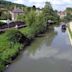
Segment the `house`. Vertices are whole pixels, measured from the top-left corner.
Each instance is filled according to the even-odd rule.
[[[11,16],[12,14],[12,21],[16,21],[18,19],[16,18],[18,15],[22,15],[24,12],[24,11],[20,9],[15,7],[12,11],[10,11]]]
[[[62,19],[66,16],[66,12],[64,11],[60,11],[61,12],[58,12],[59,17],[60,15],[60,19]]]

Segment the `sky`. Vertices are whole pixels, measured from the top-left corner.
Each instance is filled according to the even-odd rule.
[[[65,10],[66,7],[72,7],[72,0],[6,0],[9,1],[16,3],[23,4],[28,6],[32,6],[35,5],[35,6],[40,8],[44,7],[45,3],[46,2],[50,2],[52,5],[53,9],[60,10],[58,11],[62,10],[61,11]]]

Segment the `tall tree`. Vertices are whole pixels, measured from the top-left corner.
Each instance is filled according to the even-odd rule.
[[[34,4],[32,8],[34,10],[36,10],[36,6]]]
[[[46,1],[45,6],[43,9],[43,13],[47,24],[48,19],[51,19],[53,11],[52,7],[50,3],[51,2],[47,2]]]
[[[46,2],[45,4],[45,8],[52,9],[52,7],[50,3],[51,2]]]
[[[71,21],[72,19],[72,8],[68,7],[67,7],[65,11],[66,12],[66,16],[64,17],[64,21],[67,22]]]
[[[59,18],[56,11],[54,11],[50,3],[51,2],[47,2],[46,1],[45,6],[43,10],[43,12],[46,22],[48,22],[48,20],[52,20],[56,22]]]
[[[72,8],[68,7],[67,7],[65,11],[67,12],[65,13],[71,14],[72,12]]]

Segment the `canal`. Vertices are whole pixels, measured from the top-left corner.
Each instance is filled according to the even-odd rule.
[[[61,29],[61,25],[57,27],[55,26],[49,31],[47,33],[43,34],[35,39],[30,46],[28,46],[24,52],[17,58],[15,62],[11,64],[5,72],[72,72],[72,50],[68,36],[67,31],[62,31]]]

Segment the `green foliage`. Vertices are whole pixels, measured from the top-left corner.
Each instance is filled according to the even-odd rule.
[[[41,11],[38,15],[34,9],[31,9],[31,11],[28,11],[30,12],[26,14],[25,18],[25,22],[27,25],[27,27],[23,29],[20,30],[21,32],[29,38],[33,38],[38,34],[46,30],[47,28],[47,23],[49,19],[54,20],[52,21],[57,22],[59,20],[59,16],[57,15],[56,11],[53,10],[51,4],[48,2],[46,2],[46,4],[43,10],[41,10]],[[24,19],[23,17],[22,19]]]
[[[44,13],[40,13],[36,18],[36,24],[34,28],[35,30],[36,28],[36,33],[42,32],[46,29],[47,25],[46,20],[45,22],[45,18],[43,14]]]
[[[31,39],[35,37],[35,29],[34,31],[32,27],[27,27],[25,28],[20,29],[20,30],[27,38]]]
[[[41,12],[38,16],[34,10],[33,10],[28,14],[27,15],[25,19],[25,23],[26,21],[27,27],[25,28],[20,30],[21,32],[29,38],[34,38],[36,34],[37,35],[39,32],[43,32],[46,27],[47,24],[46,24],[43,14]]]
[[[34,10],[36,10],[36,6],[34,4],[32,8]]]
[[[2,22],[0,22],[0,26],[4,25],[4,23]]]
[[[67,7],[65,11],[68,13],[71,13],[72,12],[72,8],[68,7]]]
[[[27,14],[31,11],[31,7],[25,7],[24,10],[25,14]]]
[[[7,34],[6,34],[8,41],[15,43],[19,42],[23,35],[22,36],[22,32],[21,34],[18,30],[11,30],[7,31]]]
[[[46,2],[46,4],[43,10],[44,15],[46,19],[46,20],[50,19],[50,18],[52,15],[53,10],[51,4],[48,2]]]
[[[5,0],[0,0],[0,18],[1,20],[4,19],[2,20],[11,19],[11,16],[9,12],[10,11],[14,9],[14,7],[20,8],[20,9],[24,10],[26,6],[25,5],[13,3]],[[19,19],[20,19],[20,18],[19,17]]]
[[[67,22],[71,21],[72,19],[72,15],[70,13],[66,13],[68,14],[64,17],[64,21]]]
[[[41,12],[38,16],[34,10],[31,10],[29,14],[28,13],[25,19],[25,23],[26,21],[27,26],[24,30],[25,35],[24,33],[25,36],[26,34],[28,38],[31,38],[32,36],[32,38],[37,34],[40,32],[43,32],[47,25],[44,18],[43,14]]]
[[[6,11],[3,12],[4,11],[0,11],[2,12],[0,17],[0,20],[4,20],[11,19],[11,15]]]
[[[67,9],[66,7],[65,13],[66,11],[66,16],[64,17],[64,21],[67,22],[71,21],[72,19],[72,8],[68,7]]]
[[[15,30],[11,30],[7,31],[7,32],[0,35],[0,72],[5,68],[5,64],[8,64],[6,63],[11,62],[11,57],[15,56],[19,51],[22,47],[22,45],[17,41],[19,41],[21,37],[21,33],[19,31]],[[12,45],[10,44],[13,40],[14,43]]]
[[[59,21],[59,17],[56,12],[57,11],[54,11],[50,3],[51,2],[46,2],[44,9],[43,7],[43,12],[46,22],[49,20],[55,21],[55,22]]]
[[[21,14],[23,15],[17,15],[16,19],[18,20],[16,21],[25,21],[25,14]]]
[[[1,3],[2,7],[6,8],[4,9],[12,10],[15,6],[20,8],[25,7],[25,5],[14,3],[13,3],[9,1],[4,0],[0,0],[0,5]]]
[[[0,72],[3,72],[4,68],[4,64],[0,63]]]
[[[36,15],[35,11],[32,11],[32,10],[26,15],[25,19],[25,23],[26,21],[27,26],[32,27],[30,26],[35,25]]]
[[[27,27],[20,29],[20,31],[16,30],[9,30],[5,32],[5,33],[0,35],[0,63],[1,61],[0,66],[0,70],[3,70],[4,66],[5,68],[5,63],[11,62],[11,58],[17,54],[22,47],[22,46],[19,42],[21,39],[23,35],[24,34],[27,38],[32,39],[37,35],[40,33],[44,32],[47,28],[47,21],[51,19],[52,20],[57,22],[59,18],[57,14],[52,8],[51,4],[48,2],[46,2],[46,4],[43,10],[41,10],[41,13],[39,10],[38,15],[35,9],[35,6],[32,7],[34,8],[27,7],[23,10],[25,10],[25,15],[18,15],[17,18],[19,20],[25,21],[25,22],[27,26]],[[10,3],[2,1],[0,3],[7,6],[5,7],[8,8],[10,10],[13,6],[17,6],[18,7],[19,5],[20,8],[25,6],[23,5],[16,4],[9,2]]]
[[[12,48],[8,48],[4,51],[2,52],[1,57],[2,61],[6,62],[5,63],[9,61],[11,57],[12,57],[16,55],[16,53],[18,53],[21,46],[19,43],[15,43],[13,47]]]

